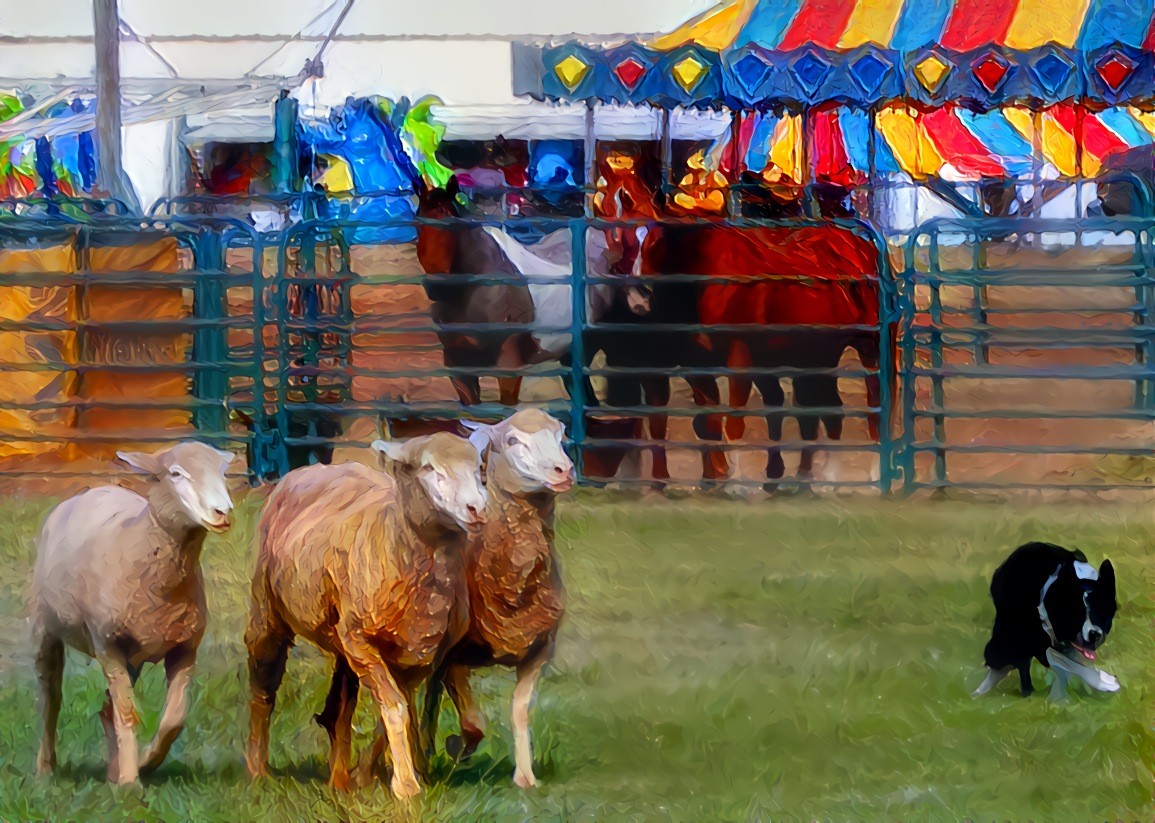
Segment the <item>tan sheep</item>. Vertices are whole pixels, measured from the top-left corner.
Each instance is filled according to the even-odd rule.
[[[393,792],[404,799],[420,792],[409,735],[417,717],[414,694],[439,662],[447,641],[462,637],[467,619],[460,561],[460,532],[482,524],[487,496],[480,477],[480,454],[469,441],[445,432],[401,442],[376,441],[373,447],[391,459],[391,474],[357,464],[308,466],[288,473],[266,501],[259,527],[259,548],[247,640],[251,694],[250,734],[245,766],[253,777],[267,774],[269,722],[293,637],[300,635],[336,657],[339,698],[330,715],[330,785],[348,788],[351,724],[359,683],[364,683],[376,700],[394,759]]]
[[[483,736],[485,724],[468,682],[472,669],[496,665],[515,666],[517,675],[511,715],[515,744],[515,783],[524,789],[535,785],[529,730],[529,711],[538,678],[552,654],[555,635],[564,611],[565,596],[554,547],[554,512],[556,495],[572,488],[575,468],[563,449],[563,426],[541,410],[525,409],[493,426],[465,423],[475,430],[470,439],[488,453],[486,486],[489,496],[485,525],[466,540],[465,569],[469,601],[468,633],[447,652],[439,673],[430,682],[421,739],[426,746],[435,738],[441,684],[447,688],[461,719],[461,736],[451,737],[446,746],[455,757],[473,753]],[[384,748],[379,733],[364,768],[373,771]]]
[[[56,766],[56,733],[66,644],[99,661],[109,685],[107,702],[100,715],[109,744],[108,779],[121,785],[137,781],[138,773],[159,767],[182,728],[187,707],[186,693],[206,623],[205,595],[199,558],[207,531],[227,531],[232,504],[224,474],[235,455],[198,442],[185,442],[154,454],[119,452],[120,460],[152,478],[147,498],[124,488],[103,485],[63,501],[48,514],[39,537],[30,601],[43,713],[43,738],[37,761],[37,773],[51,772]],[[158,732],[138,763],[133,686],[144,664],[164,662],[169,687]]]

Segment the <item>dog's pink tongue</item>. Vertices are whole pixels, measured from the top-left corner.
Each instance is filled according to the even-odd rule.
[[[1096,660],[1096,656],[1094,652],[1084,649],[1080,648],[1079,650],[1087,659],[1092,660]]]

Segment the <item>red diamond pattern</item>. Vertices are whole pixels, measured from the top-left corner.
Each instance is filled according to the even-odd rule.
[[[1134,71],[1134,64],[1123,55],[1115,54],[1097,64],[1096,68],[1100,76],[1112,91],[1118,91]]]
[[[993,93],[998,87],[1009,71],[1009,66],[993,54],[989,54],[972,69],[975,76],[987,91]]]
[[[614,73],[627,89],[632,91],[645,73],[646,67],[635,58],[631,57],[616,66],[614,70]]]

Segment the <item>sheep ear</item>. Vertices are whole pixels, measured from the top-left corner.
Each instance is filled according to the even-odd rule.
[[[371,446],[373,450],[383,455],[388,459],[396,462],[407,463],[406,441],[387,441],[379,439],[374,441]]]
[[[165,472],[165,468],[156,455],[139,452],[124,452],[118,451],[116,454],[118,459],[128,466],[144,474],[157,476]]]
[[[468,440],[474,447],[482,458],[484,458],[488,450],[493,444],[493,426],[482,425],[477,428],[469,435]]]

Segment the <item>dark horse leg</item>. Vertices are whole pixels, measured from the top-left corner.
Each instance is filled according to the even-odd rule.
[[[727,478],[729,473],[729,464],[725,451],[717,448],[704,448],[702,454],[702,463],[703,485],[708,488]],[[713,376],[694,375],[685,377],[692,391],[695,404],[700,407],[709,407],[718,408],[721,404],[721,397],[717,381]],[[694,430],[699,439],[715,443],[723,440],[724,415],[715,412],[696,414],[693,423]]]
[[[652,456],[651,478],[655,487],[661,490],[670,479],[665,444],[668,434],[668,414],[652,412],[648,416],[649,438],[653,444],[649,449]],[[671,380],[663,375],[643,378],[641,382],[645,404],[652,407],[668,407],[671,397]]]
[[[856,338],[851,344],[857,353],[863,368],[871,372],[865,378],[865,383],[868,406],[872,409],[880,408],[881,398],[881,387],[879,370],[880,364],[880,349],[878,335],[872,335]],[[883,425],[889,426],[889,420],[883,421],[879,413],[873,411],[868,414],[868,423],[870,439],[875,443],[879,442]]]
[[[631,445],[602,445],[587,447],[583,454],[585,472],[589,477],[604,481],[612,480],[617,474],[623,461],[636,448]],[[587,432],[593,440],[636,440],[642,437],[642,419],[637,417],[603,418],[590,417],[587,422]],[[608,375],[607,381],[606,405],[609,411],[616,408],[639,405],[641,398],[641,387],[638,378],[628,375]]]
[[[766,375],[755,378],[754,382],[761,396],[766,412],[769,440],[775,444],[783,439],[783,431],[785,395],[780,380],[777,376]],[[767,450],[767,459],[765,491],[772,492],[777,489],[778,483],[784,475],[784,463],[780,448],[772,445]]]
[[[817,409],[827,409],[823,412],[813,412],[805,411],[797,416],[799,427],[803,440],[813,442],[817,440],[820,420],[824,424],[831,440],[837,440],[841,438],[843,424],[842,401],[837,389],[837,378],[829,375],[804,375],[794,379],[795,405],[804,410]],[[812,478],[814,447],[804,447],[801,453],[798,475],[807,480]]]

